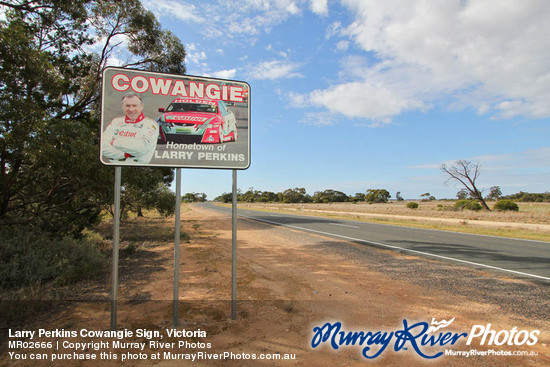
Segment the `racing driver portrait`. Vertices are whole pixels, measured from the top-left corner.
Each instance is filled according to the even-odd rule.
[[[158,124],[152,119],[145,117],[143,113],[144,103],[139,94],[135,93],[130,93],[125,95],[122,99],[121,105],[125,115],[121,117],[114,118],[102,134],[101,139],[101,144],[102,154],[114,163],[127,164],[148,164],[152,158],[156,147],[159,131]]]

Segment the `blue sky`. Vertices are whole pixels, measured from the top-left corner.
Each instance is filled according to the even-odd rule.
[[[454,198],[461,186],[447,186],[439,166],[462,159],[480,162],[482,169],[478,184],[483,188],[499,185],[503,193],[550,191],[550,21],[550,3],[545,0],[451,0],[445,1],[385,0],[213,0],[207,1],[143,0],[144,5],[156,14],[164,27],[179,37],[187,49],[188,74],[246,81],[251,85],[251,167],[238,173],[238,188],[276,192],[295,187],[303,187],[310,193],[330,188],[351,194],[377,188],[388,189],[394,198],[398,190],[405,199],[417,199],[427,191],[438,198]],[[211,200],[222,193],[231,191],[231,171],[183,169],[183,192],[205,192]]]

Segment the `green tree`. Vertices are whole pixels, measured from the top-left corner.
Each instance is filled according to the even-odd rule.
[[[492,186],[489,190],[489,194],[487,195],[487,199],[493,200],[497,200],[503,195],[499,186]]]
[[[352,203],[357,203],[359,201],[365,201],[365,194],[363,193],[356,193],[354,196],[350,197],[350,201],[354,202]]]
[[[502,197],[500,198],[502,199],[506,199],[523,202],[550,202],[550,192],[538,193],[529,193],[521,191],[520,192]]]
[[[121,202],[121,217],[125,217],[128,211],[133,211],[139,216],[143,216],[142,209],[155,209],[157,203],[154,199],[156,198],[156,191],[160,185],[164,185],[169,186],[174,177],[174,171],[169,168],[158,168],[144,167],[142,168],[123,168],[122,173]],[[113,215],[111,203],[108,208]]]
[[[368,189],[365,196],[365,200],[369,203],[384,203],[388,202],[388,201],[391,196],[388,190],[382,189]]]
[[[207,194],[203,193],[196,193],[196,201],[199,202],[203,202],[207,201]]]
[[[432,201],[437,199],[434,196],[429,193],[425,193],[421,195],[422,201]]]
[[[318,203],[344,202],[349,201],[349,197],[344,193],[336,190],[328,189],[321,192],[315,192],[311,199],[313,202]]]
[[[101,71],[113,58],[129,60],[123,66],[183,74],[185,51],[180,41],[169,32],[162,29],[152,13],[146,11],[138,0],[44,0],[40,1],[20,0],[0,3],[5,19],[0,21],[0,226],[32,226],[60,236],[67,234],[79,234],[84,227],[98,220],[101,209],[112,202],[113,170],[101,165],[97,157]],[[142,200],[139,191],[155,189],[156,183],[168,181],[172,175],[164,171],[124,168],[123,177],[124,195]],[[121,36],[126,40],[125,44],[120,42]]]
[[[185,202],[189,203],[196,202],[202,202],[206,201],[206,194],[202,193],[186,193],[186,194],[182,196],[182,201]]]
[[[214,199],[214,201],[219,202],[227,203],[231,203],[232,202],[233,194],[231,193],[223,193]]]
[[[264,190],[261,194],[260,201],[263,202],[277,202],[278,198],[278,195],[273,192],[265,191]]]
[[[193,193],[187,193],[183,195],[181,200],[183,201],[181,202],[191,203],[196,201],[196,195]]]
[[[172,215],[175,213],[176,201],[176,197],[175,193],[170,190],[167,184],[159,183],[156,189],[150,192],[149,199],[152,203],[148,207],[154,207],[158,211],[160,215],[167,217]]]
[[[282,202],[287,203],[304,203],[309,202],[311,198],[310,197],[306,192],[305,188],[296,188],[292,189],[289,189],[285,190],[282,194]]]
[[[240,201],[249,202],[256,202],[261,201],[261,192],[257,190],[256,190],[252,187],[250,187],[249,190],[242,194],[239,198]]]

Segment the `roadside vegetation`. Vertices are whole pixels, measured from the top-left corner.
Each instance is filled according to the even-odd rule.
[[[348,195],[343,192],[332,189],[327,189],[323,191],[317,191],[312,194],[307,193],[306,188],[290,188],[280,192],[263,191],[254,189],[252,186],[245,192],[239,189],[237,192],[237,200],[240,202],[257,203],[281,203],[285,204],[298,203],[366,203],[371,204],[382,203],[401,202],[405,201],[400,192],[395,193],[395,200],[392,201],[392,196],[388,190],[384,189],[367,189],[365,193],[357,193],[353,195]],[[502,200],[506,200],[516,202],[525,202],[550,203],[550,192],[540,193],[531,193],[521,192],[503,197],[498,186],[492,186],[484,199],[488,207],[492,207],[494,203]],[[456,197],[461,204],[457,205],[457,209],[461,210],[463,209],[478,210],[479,207],[471,202],[477,202],[476,198],[468,194],[467,190],[462,189],[457,192]],[[228,203],[232,202],[232,193],[224,193],[213,200],[217,202]],[[420,202],[432,202],[438,200],[428,192],[420,195]],[[193,198],[188,202],[197,201],[205,201],[197,194],[186,194],[185,197]],[[508,208],[498,208],[498,210],[516,210]],[[454,200],[442,199],[450,202]]]
[[[550,203],[517,203],[519,211],[502,211],[494,210],[490,212],[482,210],[456,209],[455,200],[437,200],[423,202],[405,201],[401,202],[391,201],[387,203],[372,204],[362,203],[330,203],[326,204],[304,203],[297,204],[269,203],[248,203],[240,202],[239,207],[256,210],[265,211],[285,212],[291,214],[328,217],[336,219],[360,221],[366,222],[450,231],[544,241],[550,242]]]
[[[98,236],[86,235],[78,239],[70,237],[57,238],[43,232],[33,231],[24,231],[18,228],[11,228],[0,231],[0,237],[4,240],[0,248],[0,289],[11,289],[29,286],[52,281],[58,285],[64,285],[91,277],[104,265],[106,258],[99,250]]]
[[[43,232],[13,230],[1,230],[2,245],[0,251],[0,327],[24,324],[34,318],[63,306],[74,301],[78,302],[87,289],[105,288],[102,300],[106,301],[109,296],[113,231],[113,220],[109,214],[105,214],[104,219],[98,224],[83,231],[81,238],[68,236],[61,239]],[[129,212],[120,226],[120,268],[131,265],[134,272],[140,271],[139,267],[149,258],[153,256],[151,251],[154,247],[174,242],[174,225],[173,218],[167,218],[155,210],[144,210],[141,217],[134,212]],[[189,235],[183,230],[180,237],[182,243],[189,241]]]
[[[109,258],[108,241],[98,230],[112,211],[114,179],[113,167],[102,166],[98,158],[102,70],[109,64],[124,62],[118,66],[181,74],[185,73],[185,50],[181,41],[170,32],[163,29],[153,13],[144,8],[139,0],[84,0],[62,1],[44,0],[39,2],[31,1],[1,2],[0,39],[0,156],[0,299],[57,299],[52,294],[102,273]],[[142,216],[149,209],[168,217],[174,212],[175,194],[169,189],[175,173],[169,168],[151,168],[123,167],[122,172],[121,219],[125,228],[132,223],[132,215]],[[140,242],[147,241],[148,236],[138,236]]]
[[[395,200],[391,200],[391,194],[386,189],[369,189],[364,193],[359,193],[350,196],[337,190],[329,189],[309,195],[304,188],[295,188],[276,193],[251,189],[245,192],[239,191],[237,198],[241,205],[251,209],[284,212],[370,222],[489,235],[537,240],[550,241],[550,212],[550,193],[529,193],[523,192],[503,197],[498,186],[492,186],[484,200],[490,210],[485,210],[478,200],[469,195],[467,190],[461,189],[457,194],[458,200],[438,200],[428,192],[421,195],[419,201],[405,200],[398,191]],[[218,197],[214,200],[223,203],[230,203],[232,196],[229,192]]]

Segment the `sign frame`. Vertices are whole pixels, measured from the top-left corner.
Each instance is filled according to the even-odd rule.
[[[102,164],[110,166],[125,166],[245,170],[251,165],[251,115],[250,86],[247,82],[242,81],[181,74],[162,73],[129,68],[105,67],[102,73],[102,86],[99,158]],[[120,151],[112,152],[113,148],[124,150],[122,142],[132,140],[136,135],[149,137],[147,142],[150,159],[140,151],[134,157],[135,145],[122,156]],[[133,122],[123,103],[129,93],[135,93],[141,101],[142,115],[137,124]],[[176,111],[176,100],[183,103],[198,102],[202,101],[211,105],[212,109],[205,113]],[[187,120],[186,127],[179,127],[178,120]],[[163,134],[165,140],[157,138],[155,147],[152,140]],[[143,125],[138,128],[130,129],[135,125]],[[205,142],[207,134],[210,142]],[[174,112],[167,112],[170,107]],[[133,101],[138,101],[134,96]],[[199,108],[204,109],[202,104]]]

